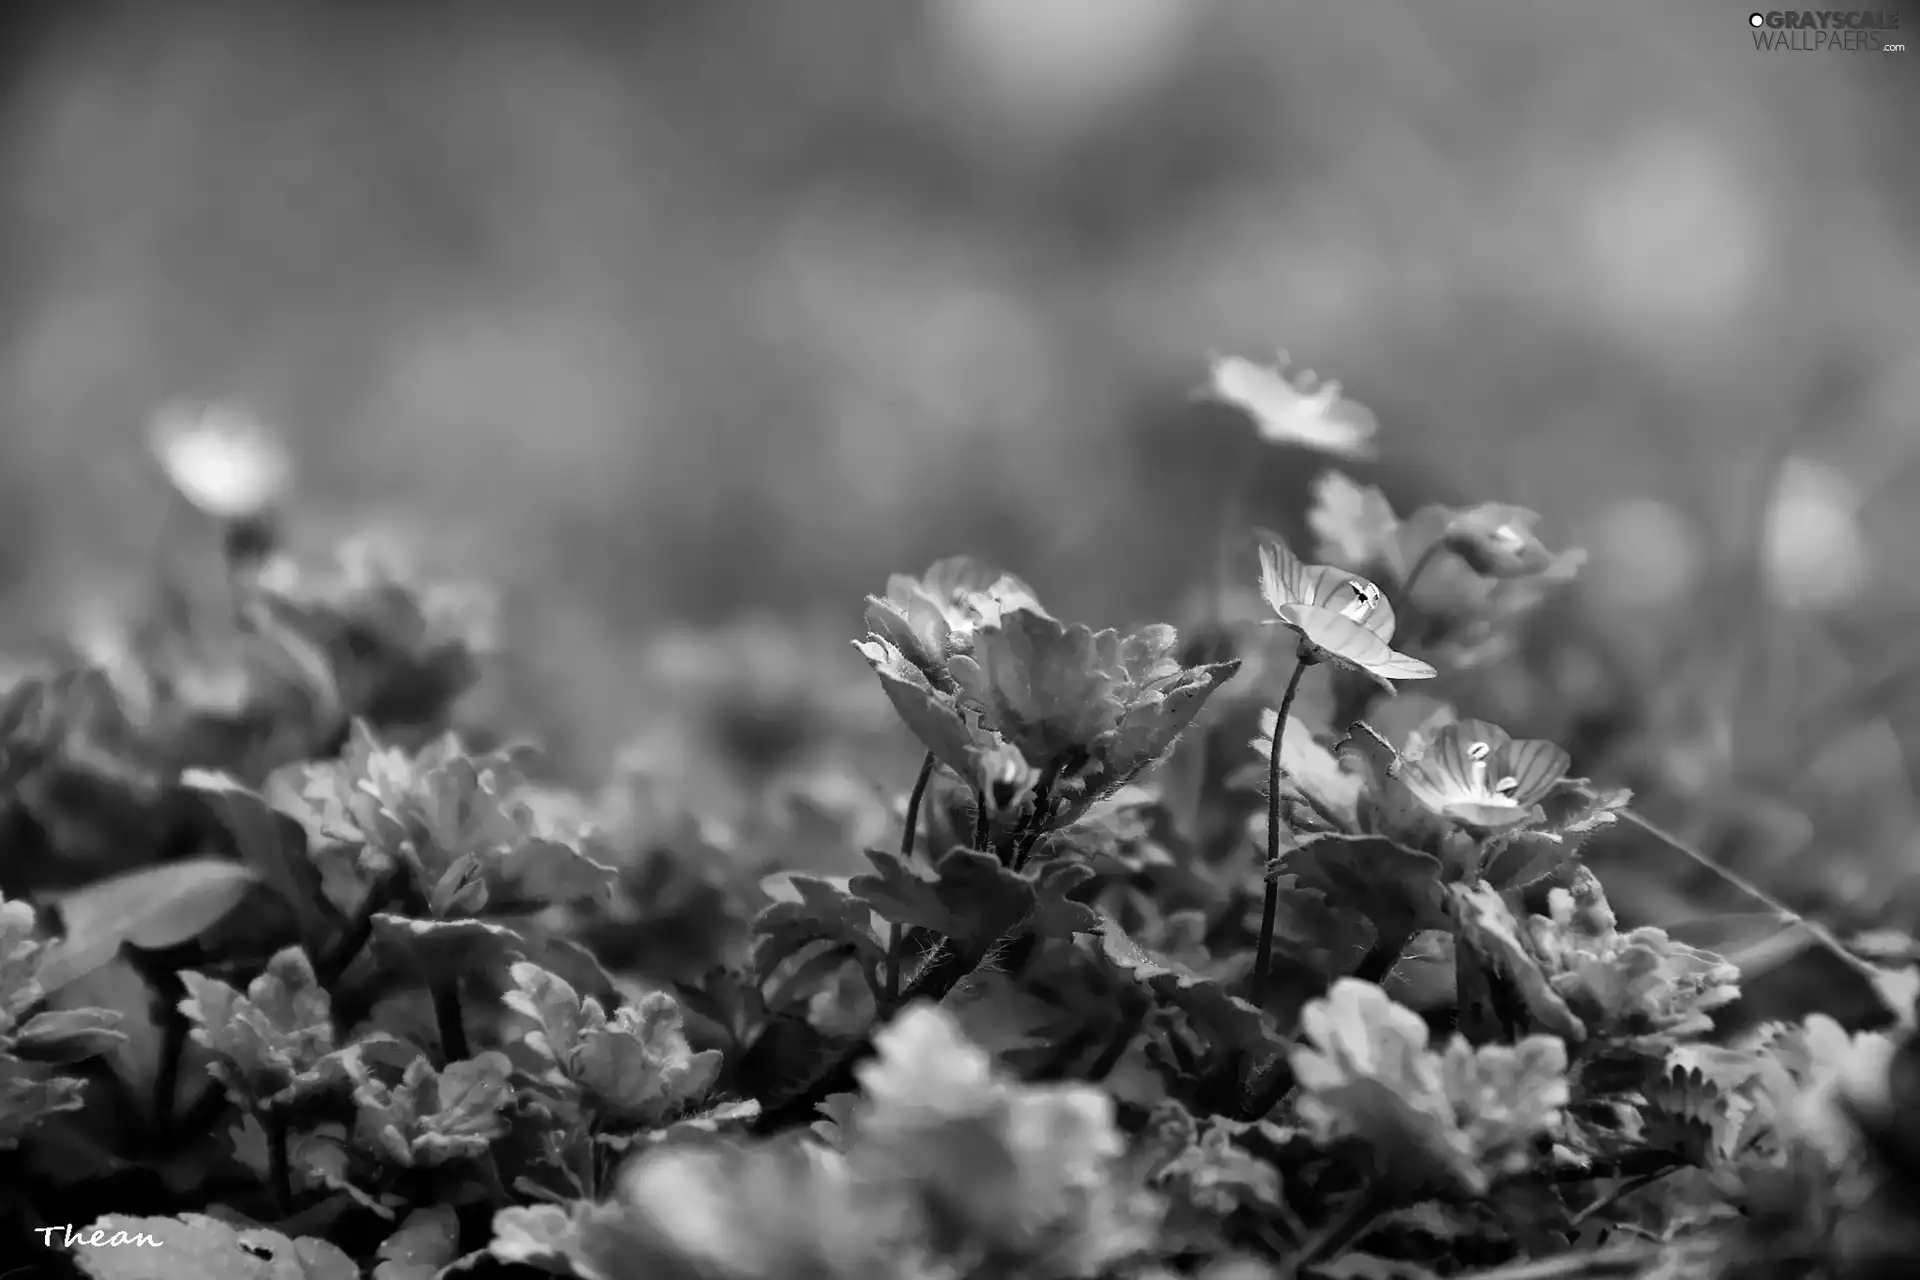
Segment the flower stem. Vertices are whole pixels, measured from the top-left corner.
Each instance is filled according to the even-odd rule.
[[[293,1196],[290,1160],[290,1119],[285,1106],[270,1105],[263,1116],[268,1142],[270,1187],[277,1209],[282,1219],[292,1214]]]
[[[1384,982],[1403,956],[1407,945],[1412,940],[1410,935],[1381,937],[1365,956],[1353,974],[1355,978],[1378,985]]]
[[[1400,599],[1397,604],[1396,613],[1404,612],[1412,608],[1414,590],[1422,576],[1434,562],[1447,552],[1446,539],[1440,538],[1431,543],[1415,560],[1400,588]]]
[[[900,854],[903,863],[910,863],[915,845],[920,807],[937,762],[933,753],[928,751],[922,763],[908,798]],[[903,926],[897,922],[891,925],[888,945],[885,996],[888,1007],[892,1007],[898,1000],[900,985],[901,953],[903,942]]]
[[[1257,435],[1250,433],[1243,437],[1234,452],[1235,480],[1229,485],[1226,501],[1220,505],[1213,543],[1213,562],[1208,575],[1208,610],[1210,623],[1218,630],[1224,630],[1226,588],[1233,576],[1230,561],[1260,474],[1259,462],[1261,458]]]
[[[1029,810],[1015,835],[1014,849],[1009,866],[1016,872],[1023,868],[1038,840],[1045,834],[1052,807],[1052,790],[1062,769],[1063,760],[1057,757],[1043,769],[1034,787]]]
[[[177,1005],[158,1012],[162,1031],[161,1051],[153,1092],[153,1115],[149,1135],[156,1154],[165,1154],[170,1150],[174,1129],[174,1113],[179,1087],[181,1062],[189,1037],[190,1030],[188,1020],[178,1012]]]
[[[374,927],[373,917],[391,905],[397,892],[394,876],[385,876],[375,882],[338,939],[322,953],[315,967],[317,983],[330,991],[337,985],[371,938]]]
[[[431,993],[443,1054],[447,1064],[467,1059],[471,1056],[464,1025],[458,978],[432,984]]]
[[[1701,851],[1633,810],[1621,810],[1621,816],[1685,857],[1722,878],[1730,885],[1773,911],[1782,923],[1802,927],[1818,946],[1825,950],[1865,981],[1887,1009],[1903,1026],[1915,1019],[1916,1010],[1896,1004],[1884,985],[1885,974],[1875,966],[1856,955],[1827,927],[1796,912],[1784,902],[1747,878],[1717,862]]]
[[[1320,1262],[1336,1259],[1363,1238],[1391,1201],[1377,1187],[1370,1187],[1357,1194],[1311,1238],[1304,1243],[1300,1252],[1281,1271],[1282,1276],[1296,1277],[1307,1268]]]
[[[1265,890],[1262,920],[1254,967],[1251,1001],[1257,1008],[1264,1006],[1277,912],[1278,892],[1276,873],[1280,861],[1281,789],[1283,744],[1292,704],[1305,671],[1310,664],[1303,658],[1298,660],[1278,708],[1268,764],[1268,797]]]

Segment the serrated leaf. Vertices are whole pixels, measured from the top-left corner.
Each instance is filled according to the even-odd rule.
[[[685,1037],[681,1010],[671,996],[654,991],[608,1015],[597,999],[579,997],[564,980],[523,961],[509,970],[515,989],[504,996],[507,1006],[537,1023],[539,1030],[527,1036],[528,1044],[553,1065],[546,1078],[551,1087],[579,1090],[602,1116],[625,1126],[650,1126],[704,1096],[718,1075],[722,1058],[717,1050],[694,1052]]]
[[[1101,916],[1089,906],[1072,900],[1070,895],[1094,878],[1092,870],[1083,864],[1068,862],[1054,862],[1043,866],[1033,883],[1034,903],[1030,917],[1031,930],[1040,938],[1068,938],[1076,934],[1097,932],[1101,927]]]
[[[319,986],[308,958],[296,947],[279,952],[242,993],[226,983],[186,969],[179,976],[187,995],[179,1009],[193,1026],[192,1038],[215,1056],[214,1073],[241,1099],[256,1102],[287,1099],[316,1090],[329,1079],[335,1042],[329,995]]]
[[[1286,1048],[1260,1009],[1247,1001],[1229,993],[1225,986],[1175,959],[1142,946],[1110,919],[1105,919],[1099,937],[1100,952],[1120,970],[1152,990],[1166,1002],[1185,1013],[1211,1045],[1220,1051],[1248,1053],[1256,1060],[1275,1057]]]
[[[153,950],[176,946],[198,937],[236,908],[259,878],[251,868],[219,858],[200,858],[169,863],[108,878],[79,889],[52,896],[64,926],[64,937],[49,947],[37,980],[48,995],[115,959],[126,944]]]
[[[1035,905],[1034,884],[1004,866],[992,855],[957,847],[937,862],[936,879],[929,880],[916,874],[894,855],[873,851],[867,853],[878,874],[853,877],[850,891],[885,919],[905,926],[924,928],[957,940],[992,943],[1028,919]]]
[[[851,949],[863,966],[883,959],[885,951],[872,929],[873,911],[869,904],[842,887],[824,879],[801,875],[789,875],[783,882],[798,901],[775,901],[751,922],[752,962],[756,976],[763,979],[801,949],[817,942]]]
[[[1128,706],[1107,750],[1108,768],[1115,781],[1126,781],[1171,751],[1179,735],[1193,722],[1210,697],[1241,669],[1239,659],[1194,668],[1181,674],[1162,690]]]
[[[353,1085],[361,1140],[401,1167],[434,1167],[451,1160],[477,1157],[507,1132],[507,1121],[500,1111],[513,1100],[512,1065],[504,1054],[491,1050],[436,1070],[425,1058],[416,1058],[406,1069],[398,1084],[391,1087],[377,1077],[364,1057],[350,1048],[339,1059]]]

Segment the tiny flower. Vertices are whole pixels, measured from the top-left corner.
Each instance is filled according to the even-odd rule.
[[[1471,827],[1497,831],[1528,821],[1535,808],[1564,777],[1571,761],[1568,753],[1551,741],[1513,738],[1503,729],[1486,721],[1468,720],[1445,724],[1419,742],[1419,750],[1407,753],[1400,778],[1411,795],[1432,812]]]
[[[1499,503],[1483,503],[1470,508],[1450,512],[1442,536],[1447,549],[1460,556],[1478,575],[1499,579],[1523,577],[1544,573],[1557,566],[1561,558],[1548,549],[1533,530],[1541,517],[1529,509]]]
[[[1309,370],[1288,375],[1286,354],[1280,353],[1277,367],[1267,367],[1239,357],[1215,358],[1204,394],[1240,409],[1252,418],[1260,438],[1267,443],[1295,445],[1342,458],[1358,460],[1375,457],[1376,418],[1365,406],[1343,396],[1340,382],[1320,379]]]
[[[231,521],[251,519],[267,513],[282,498],[291,474],[291,461],[283,445],[254,417],[234,407],[213,405],[194,408],[174,408],[161,413],[151,431],[152,447],[171,484],[196,508],[218,519]]]
[[[1261,591],[1281,622],[1299,635],[1302,661],[1330,661],[1362,671],[1391,688],[1391,679],[1430,679],[1437,673],[1429,664],[1393,650],[1390,643],[1395,625],[1394,611],[1379,588],[1369,581],[1332,566],[1303,564],[1277,539],[1268,539],[1261,548]]]

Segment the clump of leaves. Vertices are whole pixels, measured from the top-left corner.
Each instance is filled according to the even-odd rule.
[[[896,579],[887,599],[873,601],[867,617],[873,632],[859,646],[897,710],[935,759],[974,784],[980,812],[976,843],[983,846],[999,832],[1022,837],[1013,857],[1022,859],[1042,833],[1073,822],[1095,802],[1112,795],[1165,755],[1211,694],[1237,667],[1233,662],[1187,667],[1176,658],[1177,636],[1171,627],[1157,626],[1132,634],[1065,624],[1044,611],[1021,581],[968,561],[943,561],[921,582]]]
[[[1470,1197],[1485,1194],[1494,1176],[1521,1172],[1531,1164],[1534,1140],[1555,1130],[1570,1099],[1565,1045],[1554,1036],[1532,1035],[1513,1045],[1474,1046],[1456,1037],[1442,1053],[1428,1049],[1429,1029],[1423,1020],[1370,983],[1342,978],[1324,999],[1307,1005],[1301,1026],[1309,1045],[1293,1052],[1293,1066],[1302,1090],[1295,1109],[1322,1141],[1352,1136],[1364,1141],[1378,1162],[1377,1176],[1413,1191]]]
[[[579,1276],[625,1274],[840,1277],[881,1276],[1077,1277],[1094,1275],[1142,1250],[1152,1240],[1157,1204],[1145,1188],[1129,1183],[1109,1097],[1097,1088],[1025,1085],[997,1076],[986,1054],[965,1040],[949,1016],[927,1006],[912,1006],[878,1037],[878,1058],[860,1072],[860,1096],[845,1109],[832,1148],[780,1140],[746,1146],[669,1147],[637,1157],[609,1202],[503,1211],[495,1225],[494,1256],[513,1261],[563,1260]]]
[[[1381,492],[1330,471],[1314,484],[1312,564],[1265,530],[1210,625],[1237,635],[1244,663],[1162,625],[1103,630],[1056,618],[1019,576],[963,556],[887,580],[855,642],[885,695],[865,703],[800,653],[791,628],[758,621],[654,644],[639,674],[674,689],[627,757],[590,780],[562,778],[521,749],[448,731],[454,705],[498,644],[487,593],[442,588],[353,549],[313,559],[286,549],[292,460],[258,421],[234,411],[171,415],[155,438],[185,552],[163,567],[148,617],[92,635],[84,659],[25,674],[0,702],[0,874],[58,864],[0,913],[0,1226],[90,1222],[34,1244],[98,1277],[294,1274],[408,1280],[467,1274],[823,1280],[1446,1275],[1514,1263],[1512,1274],[1885,1274],[1920,1260],[1912,973],[1885,972],[1831,944],[1898,1017],[1894,1029],[1856,1032],[1819,1016],[1731,1037],[1715,1021],[1740,995],[1738,968],[1655,927],[1623,928],[1583,853],[1591,835],[1632,814],[1631,795],[1578,775],[1571,752],[1481,718],[1459,676],[1512,655],[1532,614],[1584,558],[1549,546],[1535,513],[1497,502],[1396,513]],[[1223,357],[1205,393],[1252,418],[1255,440],[1361,461],[1377,452],[1380,424],[1330,379]],[[913,743],[891,794],[852,769],[892,707]]]
[[[57,1072],[58,1066],[85,1060],[106,1051],[122,1038],[116,1012],[93,1008],[33,1011],[43,995],[40,977],[49,949],[38,933],[34,911],[27,903],[0,898],[0,1151],[15,1148],[28,1130],[47,1117],[79,1108],[84,1102],[83,1081]]]

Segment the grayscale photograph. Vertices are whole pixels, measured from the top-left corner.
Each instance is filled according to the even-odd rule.
[[[0,1280],[1905,1280],[1920,1274],[1920,74],[1916,6],[1769,11],[1707,0],[12,0],[0,8]]]

